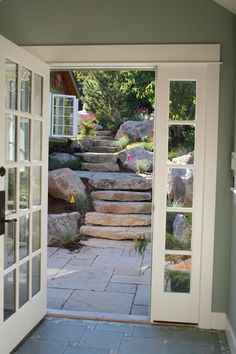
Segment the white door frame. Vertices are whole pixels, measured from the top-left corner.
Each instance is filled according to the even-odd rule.
[[[217,154],[218,120],[219,86],[220,58],[220,45],[213,44],[175,45],[86,45],[64,46],[26,46],[24,48],[49,64],[51,69],[96,68],[153,68],[163,65],[189,65],[202,64],[206,70],[206,78],[207,82],[206,93],[207,100],[205,109],[206,125],[205,151],[204,162],[204,186],[202,236],[201,263],[201,274],[199,294],[199,327],[204,328],[212,328],[221,327],[221,318],[224,319],[223,314],[218,316],[217,324],[214,323],[215,315],[212,311],[213,260],[214,254],[215,212],[216,183],[217,173]],[[155,217],[155,207],[154,209],[154,219]]]

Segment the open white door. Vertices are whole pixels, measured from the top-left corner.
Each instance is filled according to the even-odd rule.
[[[8,354],[32,329],[46,314],[46,269],[47,247],[47,170],[48,142],[47,125],[49,102],[49,66],[32,55],[0,36],[0,150],[0,191],[1,216],[0,227],[1,231],[0,242],[0,332],[1,354]]]
[[[162,321],[194,323],[199,323],[200,280],[201,264],[203,193],[205,141],[206,103],[206,64],[172,64],[172,65],[159,65],[157,76],[157,109],[154,198],[153,241],[151,314],[151,321]],[[175,160],[174,158],[185,154],[189,155],[185,158]]]

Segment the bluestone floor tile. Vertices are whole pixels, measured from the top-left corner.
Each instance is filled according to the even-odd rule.
[[[163,354],[163,345],[162,341],[158,339],[148,338],[140,338],[128,337],[124,337],[124,338],[122,342],[120,350],[119,349],[119,354]],[[181,354],[188,354],[183,352],[182,352]]]
[[[123,333],[112,332],[86,331],[83,336],[80,342],[80,346],[82,346],[101,349],[119,349],[123,337]]]
[[[201,345],[196,346],[189,344],[185,344],[185,343],[183,344],[179,344],[175,345],[171,344],[164,344],[163,353],[164,354],[207,354],[207,349],[205,346],[201,346]]]
[[[85,327],[73,325],[71,324],[56,323],[49,321],[45,322],[37,328],[35,332],[36,337],[37,335],[42,339],[61,341],[68,342],[78,342],[81,338],[85,330]]]
[[[77,347],[68,347],[65,352],[64,354],[110,354],[110,350],[108,349],[99,349],[95,348]]]
[[[121,323],[110,323],[108,322],[104,323],[100,322],[102,323],[98,323],[95,329],[97,331],[115,332],[119,332],[123,333],[128,336],[132,336],[133,334],[133,327],[131,324]]]
[[[63,354],[68,344],[55,341],[51,341],[47,340],[46,341],[40,340],[35,340],[29,339],[14,353],[17,354]]]

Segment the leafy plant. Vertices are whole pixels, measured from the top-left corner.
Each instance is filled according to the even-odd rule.
[[[171,270],[167,269],[165,272],[165,289],[167,290],[169,284],[170,286],[171,292],[179,292],[188,293],[190,290],[190,272],[185,271],[181,271]]]
[[[96,136],[96,132],[95,127],[98,123],[98,120],[94,118],[90,118],[92,119],[81,119],[79,123],[79,134],[78,136],[79,138],[88,136],[93,137],[94,137]]]
[[[138,147],[142,147],[146,150],[150,152],[153,152],[154,150],[154,140],[152,139],[148,139],[146,138],[142,140],[142,141],[130,144],[129,143],[129,148]]]
[[[116,145],[119,151],[120,151],[126,148],[128,144],[129,146],[130,142],[130,138],[126,135],[123,136],[116,141]]]
[[[66,231],[58,235],[56,239],[52,242],[52,246],[64,248],[71,250],[73,250],[80,249],[81,247],[79,243],[78,234],[77,230],[71,228],[67,228]]]
[[[87,199],[88,198],[82,195],[81,195],[77,197],[75,201],[75,206],[78,211],[83,215],[85,215],[90,209],[91,211],[91,206],[90,201]]]
[[[142,256],[145,252],[148,245],[150,241],[150,239],[144,236],[139,235],[133,242],[133,248],[135,251],[137,253]]]
[[[148,160],[144,160],[146,159],[142,160],[137,160],[135,166],[135,168],[136,172],[137,172],[141,174],[146,174],[144,173],[148,172],[149,168],[150,168]]]
[[[186,236],[186,239],[182,240],[177,239],[172,235],[168,233],[166,233],[166,249],[171,250],[190,250],[191,248],[191,237],[190,235]]]

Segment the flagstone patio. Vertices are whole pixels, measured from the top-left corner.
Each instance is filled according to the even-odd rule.
[[[138,255],[132,248],[132,243],[128,241],[117,241],[91,238],[82,242],[84,246],[79,252],[73,252],[63,249],[48,247],[48,309],[50,309],[85,312],[100,314],[111,314],[143,316],[148,316],[149,311],[150,277],[151,251],[150,245],[143,256]]]

